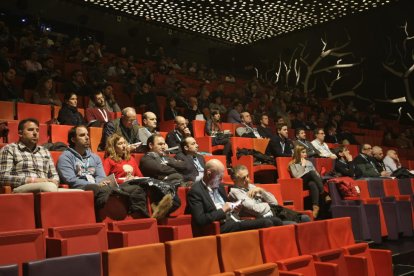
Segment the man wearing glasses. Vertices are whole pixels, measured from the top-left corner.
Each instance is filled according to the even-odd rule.
[[[335,159],[338,157],[337,156],[331,152],[327,144],[324,142],[325,138],[325,133],[323,128],[317,128],[315,131],[315,139],[311,142],[312,144],[320,154],[318,156],[328,158]]]
[[[373,156],[373,148],[368,144],[363,144],[361,150],[360,154],[354,159],[354,163],[356,167],[356,173],[355,173],[357,178],[366,177],[376,177],[387,176],[386,171],[382,171],[385,173],[381,173],[378,169],[375,164],[375,160]]]

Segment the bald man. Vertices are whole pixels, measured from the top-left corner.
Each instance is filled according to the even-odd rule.
[[[102,131],[102,136],[101,141],[98,147],[98,151],[104,151],[105,149],[107,139],[114,133],[116,133],[124,137],[126,141],[130,144],[131,151],[138,151],[138,146],[133,144],[140,142],[139,135],[139,130],[140,126],[138,124],[136,120],[136,112],[134,108],[130,107],[125,107],[121,112],[121,118],[118,118],[105,124]]]
[[[218,159],[212,159],[206,163],[205,168],[204,175],[202,179],[194,183],[188,194],[187,199],[188,203],[187,212],[192,215],[193,225],[202,227],[210,224],[216,221],[220,221],[220,232],[223,233],[240,231],[267,227],[274,226],[271,220],[265,218],[261,218],[253,220],[240,220],[237,214],[240,210],[242,206],[240,202],[233,203],[229,202],[224,187],[221,183],[224,172],[224,166]]]
[[[180,147],[179,146],[181,142],[185,137],[189,137],[192,136],[191,133],[190,129],[188,127],[186,118],[182,116],[176,116],[175,119],[175,128],[167,134],[166,141],[167,144],[169,148],[176,147],[178,147],[178,149],[174,151],[171,152],[173,153],[177,153],[181,151]]]
[[[152,112],[145,112],[143,115],[142,119],[143,127],[139,128],[138,135],[139,133],[139,140],[144,144],[142,145],[146,145],[147,143],[148,138],[153,134],[157,133],[156,129],[157,125],[157,119],[156,115]]]
[[[385,166],[386,171],[391,174],[398,169],[401,168],[401,164],[397,153],[395,150],[391,149],[392,150],[388,150],[386,156],[383,160],[383,162]]]
[[[386,171],[386,168],[383,162],[384,155],[383,152],[382,148],[378,146],[374,146],[372,149],[372,154],[374,158],[374,163],[377,169],[381,176],[388,176],[392,175],[390,173]]]

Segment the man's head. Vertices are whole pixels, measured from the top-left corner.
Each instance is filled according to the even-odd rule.
[[[332,125],[329,125],[327,128],[327,130],[330,136],[331,135],[336,135],[337,133],[336,131],[336,127]]]
[[[153,152],[159,155],[160,156],[165,156],[166,154],[166,150],[168,147],[163,137],[159,134],[154,134],[150,136],[147,141],[147,145],[150,152]]]
[[[213,188],[218,188],[219,184],[223,181],[222,180],[224,173],[224,166],[219,160],[215,159],[210,159],[205,165],[205,171],[203,179],[207,186]]]
[[[372,157],[373,155],[373,150],[371,146],[372,145],[367,144],[363,144],[361,149],[361,153],[365,155],[370,156]]]
[[[156,115],[152,112],[145,112],[143,115],[142,120],[143,126],[147,127],[150,131],[153,131],[157,126],[157,119]]]
[[[340,146],[334,150],[334,152],[338,158],[339,159],[343,158],[344,156],[345,158],[345,153],[349,152],[349,150],[346,146],[342,145]]]
[[[398,155],[396,151],[391,149],[392,150],[388,150],[387,153],[387,157],[388,155],[391,159],[395,160],[399,160]]]
[[[279,124],[278,122],[277,127],[277,132],[280,137],[286,139],[288,138],[288,128],[286,123],[281,123]]]
[[[243,106],[241,102],[237,101],[234,103],[234,108],[237,112],[241,113],[243,109]]]
[[[69,146],[79,152],[83,152],[84,151],[90,147],[90,143],[89,134],[87,128],[83,125],[78,125],[80,126],[75,126],[69,130],[68,135],[68,142]]]
[[[175,129],[180,132],[183,133],[184,133],[184,131],[187,127],[187,123],[186,119],[182,116],[176,116],[175,119]]]
[[[189,100],[189,105],[191,108],[195,106],[198,106],[198,101],[196,97],[190,97]]]
[[[260,125],[264,127],[268,127],[269,123],[269,118],[267,114],[262,114],[260,120]]]
[[[84,83],[84,80],[82,71],[78,70],[76,70],[72,72],[72,81],[79,84],[80,85]]]
[[[104,108],[106,104],[105,97],[102,92],[98,90],[93,92],[90,98],[94,103],[97,108]]]
[[[18,125],[18,129],[19,141],[25,145],[29,148],[33,148],[37,145],[39,138],[39,121],[33,118],[29,118],[27,119],[21,120]]]
[[[134,108],[130,107],[127,107],[123,109],[121,113],[121,119],[120,119],[123,126],[129,129],[132,128],[133,125],[136,120],[136,112]]]
[[[299,128],[295,130],[295,134],[296,138],[302,140],[306,140],[306,134],[305,129],[301,128]]]
[[[281,116],[277,116],[275,121],[276,123],[277,124],[282,123],[286,123],[283,117]]]
[[[246,166],[242,165],[238,165],[233,168],[233,173],[232,178],[235,185],[239,187],[248,188],[248,186],[250,183],[249,172]]]
[[[15,80],[16,72],[14,68],[9,68],[8,70],[3,73],[3,80],[10,83],[11,82],[13,82]]]
[[[248,112],[243,112],[240,114],[241,120],[242,122],[246,124],[250,124],[252,123],[252,119],[250,113]]]
[[[183,153],[190,155],[194,155],[198,153],[198,147],[199,147],[196,141],[193,137],[189,136],[190,137],[186,137],[180,142],[180,146]]]
[[[383,159],[384,156],[382,148],[378,146],[374,146],[372,149],[372,154],[375,159],[379,161]]]
[[[318,141],[322,143],[323,141],[324,143],[325,136],[325,132],[323,128],[316,128],[314,134],[315,132],[315,137]]]
[[[151,92],[150,91],[151,87],[149,83],[145,82],[143,84],[142,82],[141,89],[144,94]]]

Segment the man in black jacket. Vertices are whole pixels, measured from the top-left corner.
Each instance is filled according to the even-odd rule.
[[[198,153],[198,145],[196,141],[193,137],[186,137],[180,142],[181,152],[176,155],[175,158],[182,161],[186,163],[186,169],[183,173],[184,181],[190,181],[194,182],[198,181],[202,179],[204,174],[205,161],[203,156]]]
[[[277,135],[274,135],[271,139],[268,145],[266,150],[266,154],[271,155],[275,157],[291,157],[293,153],[293,145],[292,141],[288,138],[288,131],[287,124],[285,123],[279,123],[281,124],[277,124]]]
[[[218,159],[212,159],[206,163],[204,175],[203,179],[195,183],[190,190],[187,197],[188,205],[187,211],[192,215],[193,224],[196,226],[206,226],[216,221],[220,221],[220,232],[223,233],[247,230],[274,226],[273,223],[269,219],[263,218],[252,220],[239,220],[237,214],[237,213],[241,207],[241,203],[232,203],[228,202],[227,195],[222,184],[221,183],[224,172],[224,166]]]
[[[319,156],[319,152],[312,144],[312,143],[307,140],[306,139],[306,133],[304,128],[299,128],[295,130],[295,133],[296,139],[293,143],[295,147],[299,145],[305,147],[307,153],[307,157],[317,157]]]

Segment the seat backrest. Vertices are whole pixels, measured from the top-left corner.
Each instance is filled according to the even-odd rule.
[[[48,192],[36,194],[36,223],[38,227],[46,228],[70,225],[87,224],[95,223],[94,196],[92,191],[74,191],[72,192]]]
[[[270,139],[269,139],[263,138],[265,139],[253,139],[253,148],[258,151],[264,154],[265,154],[267,147],[270,141]]]
[[[68,134],[69,130],[74,126],[64,125],[60,125],[52,124],[50,127],[51,141],[52,143],[61,142],[66,144],[67,146],[68,144]]]
[[[330,249],[329,241],[328,241],[326,229],[325,221],[313,221],[315,222],[304,223],[295,225],[296,229],[296,241],[301,255],[302,254],[310,254]]]
[[[330,248],[338,248],[343,247],[349,245],[355,244],[354,236],[352,230],[351,217],[343,217],[339,218],[330,219],[326,220],[326,224]]]
[[[254,184],[258,187],[260,187],[273,194],[278,202],[278,204],[282,206],[283,204],[283,200],[281,191],[280,184]]]
[[[51,156],[53,160],[55,167],[57,166],[57,162],[60,156],[63,152],[64,151],[50,151]]]
[[[383,180],[381,179],[369,179],[368,181],[367,179],[369,193],[371,197],[381,197],[379,198],[385,197],[385,193],[383,185]]]
[[[231,131],[232,136],[235,136],[235,132],[236,126],[239,124],[231,123],[222,122],[221,124],[221,128],[224,132],[224,130],[228,130]]]
[[[220,274],[220,268],[217,253],[217,241],[215,236],[206,236],[204,237],[165,242],[165,246],[168,274],[172,276],[191,275],[203,275]],[[195,248],[198,252],[202,252],[202,257],[194,252]]]
[[[3,120],[14,120],[15,118],[15,102],[9,101],[0,101],[0,119]]]
[[[164,131],[168,132],[174,130],[175,126],[175,124],[174,120],[170,120],[166,121],[162,121],[158,123],[160,131]]]
[[[291,177],[291,176],[288,169],[289,165],[289,162],[293,159],[289,157],[277,157],[276,159],[276,163],[278,175],[279,179],[290,179]]]
[[[93,152],[97,152],[98,147],[100,143],[102,136],[102,128],[96,127],[89,127],[88,129],[90,140],[90,147]]]
[[[260,247],[260,243],[259,232],[256,230],[252,230],[250,231],[246,231],[224,234],[217,236],[218,246],[218,252],[221,271],[226,272],[233,271],[242,268],[258,265],[263,263],[263,260]]]
[[[107,276],[120,275],[125,276],[146,275],[167,276],[165,257],[164,244],[160,243],[150,244],[146,245],[122,248],[109,250],[102,253],[103,276]]]
[[[123,232],[129,232],[128,239],[128,246],[133,246],[146,244],[157,243],[159,242],[157,223],[156,219],[149,218],[133,220],[114,221],[108,223],[108,230],[112,231]]]
[[[368,188],[368,184],[367,180],[356,180],[354,185],[358,187],[360,191],[360,195],[361,199],[369,199],[371,197]]]
[[[205,129],[206,121],[200,120],[194,120],[192,121],[193,127],[193,134],[195,138],[200,137],[204,137],[205,135]]]
[[[57,275],[62,276],[81,275],[96,276],[101,276],[101,257],[100,253],[87,253],[89,254],[84,254],[50,258],[42,260],[34,261],[26,263],[23,266],[24,276],[53,276]]]
[[[289,258],[299,256],[299,252],[297,247],[295,235],[295,225],[286,225],[284,226],[276,227],[272,227],[259,230],[261,250],[263,257],[263,262],[276,262],[280,260]]]
[[[186,200],[187,196],[187,193],[189,189],[188,187],[178,187],[177,192],[177,194],[181,201],[181,203],[180,207],[173,212],[168,215],[172,217],[173,217],[181,215],[184,215],[187,204]]]
[[[34,229],[35,227],[34,197],[32,193],[24,193],[20,194],[0,194],[0,232],[6,231],[10,231],[28,229]]]
[[[383,181],[383,185],[384,191],[386,196],[399,196],[400,194],[400,192],[398,186],[398,179],[384,179]]]
[[[410,178],[406,178],[404,179],[398,179],[399,190],[400,194],[405,195],[409,195],[413,194],[413,191],[411,185],[412,179]]]
[[[10,143],[17,142],[20,138],[18,134],[18,125],[19,121],[8,121],[7,125],[8,125],[9,130],[8,137],[8,143]],[[49,141],[48,132],[48,125],[41,123],[39,125],[39,139],[38,144],[41,145],[48,142]]]
[[[328,182],[329,192],[330,196],[332,200],[332,203],[330,203],[334,206],[342,205],[342,198],[337,188],[337,187],[336,183],[332,182]]]
[[[315,167],[318,172],[323,176],[333,170],[334,166],[334,159],[328,158],[315,158]]]
[[[41,123],[45,123],[51,120],[52,118],[52,109],[50,105],[31,104],[29,103],[19,103],[21,102],[17,103],[17,120],[21,120],[27,118],[36,118]]]
[[[237,137],[232,137],[231,142],[232,140],[232,148],[233,156],[236,156],[237,152],[237,148],[243,149],[241,148],[249,149],[253,149],[253,138]]]

